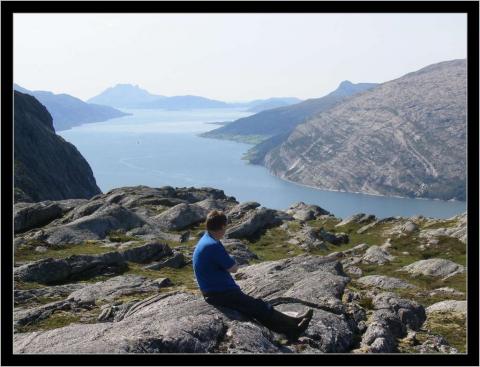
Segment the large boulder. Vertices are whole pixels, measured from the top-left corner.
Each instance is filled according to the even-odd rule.
[[[159,227],[164,230],[181,230],[188,227],[199,223],[205,221],[208,211],[203,208],[193,204],[179,204],[175,206],[154,217],[155,222],[158,223]]]
[[[311,227],[305,225],[300,231],[296,232],[294,238],[288,242],[290,243],[297,244],[302,248],[308,251],[319,249],[326,249],[327,247],[326,243],[320,239],[317,231]]]
[[[217,200],[224,200],[235,201],[235,198],[226,196],[223,190],[216,189],[208,187],[194,188],[196,187],[184,187],[180,188],[175,188],[175,197],[186,201],[190,203],[195,203],[209,198]]]
[[[81,217],[67,224],[57,226],[40,231],[35,237],[39,240],[43,241],[50,245],[56,245],[79,244],[87,240],[98,240],[103,239],[112,231],[121,230],[126,231],[136,227],[142,226],[146,223],[142,218],[129,210],[116,204],[105,204],[95,209],[92,214]]]
[[[36,203],[18,203],[14,205],[14,232],[18,233],[43,226],[62,216],[71,209],[87,201],[86,199],[66,199],[68,200],[54,201],[44,201]]]
[[[161,278],[154,280],[145,277],[134,275],[120,275],[107,280],[87,285],[73,292],[68,296],[67,300],[78,303],[94,303],[98,301],[111,301],[119,297],[135,294],[155,292],[162,288],[173,284],[166,278]]]
[[[229,201],[210,198],[208,198],[201,201],[195,203],[195,206],[196,205],[206,210],[209,212],[213,210],[225,211],[235,206],[238,203],[235,201]]]
[[[243,217],[241,223],[238,224],[227,229],[226,234],[226,238],[248,238],[253,236],[260,231],[268,228],[275,225],[281,224],[281,220],[278,219],[275,211],[270,209],[264,208],[259,208],[261,209],[256,209],[249,212]]]
[[[326,257],[304,255],[277,261],[268,261],[242,268],[237,272],[235,277],[244,292],[253,296],[268,300],[274,303],[293,303],[310,304],[329,312],[342,314],[344,310],[341,298],[346,285],[350,280],[345,274],[340,263],[333,259]]]
[[[234,206],[231,208],[226,212],[229,222],[233,221],[238,220],[243,217],[246,213],[259,207],[260,207],[260,203],[252,201],[246,201],[248,202],[243,202]]]
[[[166,244],[160,243],[156,241],[153,241],[140,246],[126,250],[121,253],[125,261],[128,261],[138,263],[146,263],[158,260],[172,255],[172,251],[170,247]]]
[[[465,270],[464,266],[461,265],[449,260],[437,258],[430,259],[417,261],[409,265],[402,267],[399,271],[404,271],[409,273],[414,276],[421,275],[446,278],[464,272]]]
[[[373,215],[371,215],[363,213],[359,213],[351,216],[343,220],[336,225],[336,227],[345,226],[343,225],[352,224],[361,224],[365,225],[375,221],[376,217]]]
[[[36,282],[44,284],[52,284],[88,278],[101,274],[108,274],[117,273],[126,269],[127,265],[122,255],[117,252],[111,252],[101,255],[74,255],[64,259],[54,259],[50,258],[44,259],[20,266],[14,269],[14,276],[17,280],[29,282]]]
[[[323,215],[329,215],[330,213],[324,209],[316,205],[309,205],[302,202],[298,202],[292,205],[285,211],[289,214],[293,216],[293,218],[302,221],[306,221],[313,220]]]
[[[335,245],[339,245],[348,243],[349,242],[349,238],[347,234],[343,233],[334,233],[328,232],[322,228],[318,231],[318,236],[323,240],[331,243]]]
[[[430,306],[426,309],[427,314],[433,313],[436,312],[444,312],[459,313],[465,315],[466,315],[467,311],[467,301],[447,300],[435,303]]]
[[[369,247],[362,258],[362,262],[368,264],[373,264],[382,265],[391,261],[394,259],[394,256],[390,255],[387,250],[381,247],[375,245],[371,245],[373,246]]]

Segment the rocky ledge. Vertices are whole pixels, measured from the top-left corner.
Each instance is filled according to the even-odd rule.
[[[464,353],[466,346],[466,214],[443,220],[421,217],[380,219],[363,213],[342,219],[315,205],[296,203],[284,211],[268,209],[255,202],[240,203],[220,190],[210,188],[136,187],[118,188],[89,199],[15,204],[15,230],[14,353],[382,353]],[[282,311],[294,315],[313,307],[314,315],[308,328],[298,341],[292,342],[233,310],[213,307],[203,300],[196,286],[191,265],[191,257],[196,243],[204,231],[203,222],[210,209],[220,209],[226,211],[230,224],[223,244],[241,266],[235,277],[244,292],[267,301]]]

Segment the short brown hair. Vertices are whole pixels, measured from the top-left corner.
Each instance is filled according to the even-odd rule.
[[[221,228],[227,224],[227,218],[225,214],[221,211],[213,210],[208,213],[207,218],[205,223],[207,230],[216,231],[220,230]]]

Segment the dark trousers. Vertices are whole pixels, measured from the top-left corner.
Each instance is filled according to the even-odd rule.
[[[234,290],[230,291],[204,294],[205,301],[213,305],[222,306],[234,309],[248,316],[257,320],[263,324],[268,322],[271,317],[273,310],[272,306],[264,301],[247,295],[240,290]]]

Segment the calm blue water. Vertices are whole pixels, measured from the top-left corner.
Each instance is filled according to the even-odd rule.
[[[196,134],[219,127],[208,122],[230,121],[251,114],[238,109],[217,110],[175,111],[151,110],[124,110],[134,114],[104,122],[84,125],[57,133],[75,145],[91,166],[98,185],[103,192],[120,186],[143,185],[158,187],[168,185],[176,187],[207,186],[222,189],[228,195],[234,196],[238,201],[256,200],[264,206],[277,209],[285,209],[291,204],[298,201],[319,205],[339,217],[344,217],[361,212],[373,214],[380,218],[391,216],[410,216],[419,214],[430,217],[447,218],[465,211],[466,206],[465,202],[392,198],[317,190],[287,182],[271,175],[264,167],[246,164],[241,158],[251,145],[213,139],[200,138]]]

